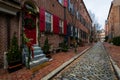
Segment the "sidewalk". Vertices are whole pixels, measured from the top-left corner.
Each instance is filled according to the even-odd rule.
[[[104,43],[105,46],[113,60],[117,63],[117,64],[120,69],[120,46],[116,46],[108,43]]]
[[[54,70],[65,62],[67,61],[76,55],[74,52],[74,48],[73,50],[69,50],[68,52],[63,52],[55,53],[51,55],[53,60],[49,62],[49,65],[43,68],[36,72],[34,76],[33,77],[33,73],[28,69],[27,69],[24,67],[21,69],[15,72],[11,73],[9,73],[5,70],[0,70],[0,80],[29,80],[30,79],[35,80],[39,80],[43,77],[50,73],[50,72]],[[78,49],[78,53],[82,52],[83,50],[89,47],[90,46],[86,46],[82,47],[79,47]]]

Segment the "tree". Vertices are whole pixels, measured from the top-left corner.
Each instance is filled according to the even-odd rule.
[[[93,12],[89,10],[89,13],[91,18],[93,22],[93,24],[92,22],[93,26],[97,29],[95,30],[100,30],[101,26],[102,25],[98,23],[98,19],[97,18]]]

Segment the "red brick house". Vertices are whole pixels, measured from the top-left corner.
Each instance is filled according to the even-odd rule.
[[[5,52],[9,49],[10,43],[10,41],[14,32],[18,33],[17,34],[19,47],[20,46],[23,44],[22,39],[22,35],[25,34],[27,38],[28,38],[31,40],[32,44],[40,44],[41,48],[42,47],[47,36],[48,38],[49,44],[51,45],[53,49],[57,49],[59,46],[59,44],[65,40],[68,42],[69,46],[72,44],[72,38],[75,38],[77,42],[80,38],[84,43],[89,43],[89,39],[92,23],[92,21],[89,15],[83,0],[11,0],[13,1],[7,0],[1,0],[0,3],[0,29],[0,53],[0,67],[4,66],[3,65],[3,58],[4,52]]]

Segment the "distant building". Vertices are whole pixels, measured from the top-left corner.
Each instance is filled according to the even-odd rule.
[[[111,4],[111,5],[107,19],[105,23],[106,23],[105,26],[105,35],[108,36],[109,41],[110,40],[114,37],[120,36],[120,0],[113,0]]]
[[[105,30],[103,28],[100,33],[100,41],[103,42],[105,41]]]

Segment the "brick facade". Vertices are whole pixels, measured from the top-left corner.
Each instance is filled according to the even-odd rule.
[[[14,32],[18,33],[17,34],[18,37],[19,32],[18,28],[19,30],[19,23],[17,22],[19,22],[17,17],[15,16],[9,15],[4,13],[0,13],[0,26],[1,24],[0,29],[0,37],[1,35],[0,40],[0,64],[1,62],[0,67],[3,66],[3,57],[4,51],[5,53],[8,49],[10,45],[11,40]]]
[[[106,37],[107,35],[109,39],[110,39],[114,37],[120,36],[120,1],[118,0],[113,0],[111,4],[111,5],[108,16],[105,27],[106,27]]]
[[[37,35],[36,39],[38,44],[38,36],[39,28],[37,27],[40,27],[39,16],[40,10],[41,8],[45,10],[45,12],[49,12],[51,15],[55,15],[61,20],[64,22],[66,20],[67,22],[67,28],[73,26],[82,31],[82,33],[80,32],[79,36],[83,36],[81,37],[78,37],[82,40],[87,43],[89,42],[89,37],[92,24],[92,22],[87,10],[83,1],[83,0],[71,0],[71,3],[74,4],[75,9],[77,9],[81,16],[80,15],[80,19],[78,19],[71,14],[67,6],[66,8],[58,2],[58,0],[27,0],[19,0],[22,7],[27,2],[34,6],[35,7],[38,14],[37,13],[36,25],[37,29],[36,33]],[[10,39],[11,39],[14,32],[17,32],[18,39],[19,41],[19,45],[23,43],[21,42],[22,36],[21,38],[22,31],[22,27],[23,29],[22,22],[22,17],[21,13],[18,15],[13,15],[7,14],[3,12],[1,13],[0,14],[0,32],[0,63],[0,68],[3,64],[3,53],[7,51],[8,48],[10,43]],[[61,37],[60,34],[54,34],[52,31],[52,34],[47,34],[48,40],[49,38],[49,44],[54,48],[56,48],[60,45],[58,44],[64,41],[65,36],[63,33]],[[41,46],[43,46],[44,42],[46,38],[46,34],[43,34],[46,32],[40,32],[40,36],[41,36],[39,41]],[[71,40],[68,40],[69,44]],[[80,8],[76,8],[79,6],[80,6]],[[68,25],[69,23],[70,25],[69,27]],[[84,37],[85,34],[86,37]],[[69,38],[71,37],[69,36],[68,36]],[[52,25],[53,27],[53,22]],[[75,3],[73,2],[75,1]],[[7,19],[8,18],[10,19]],[[81,22],[82,21],[84,22]]]

